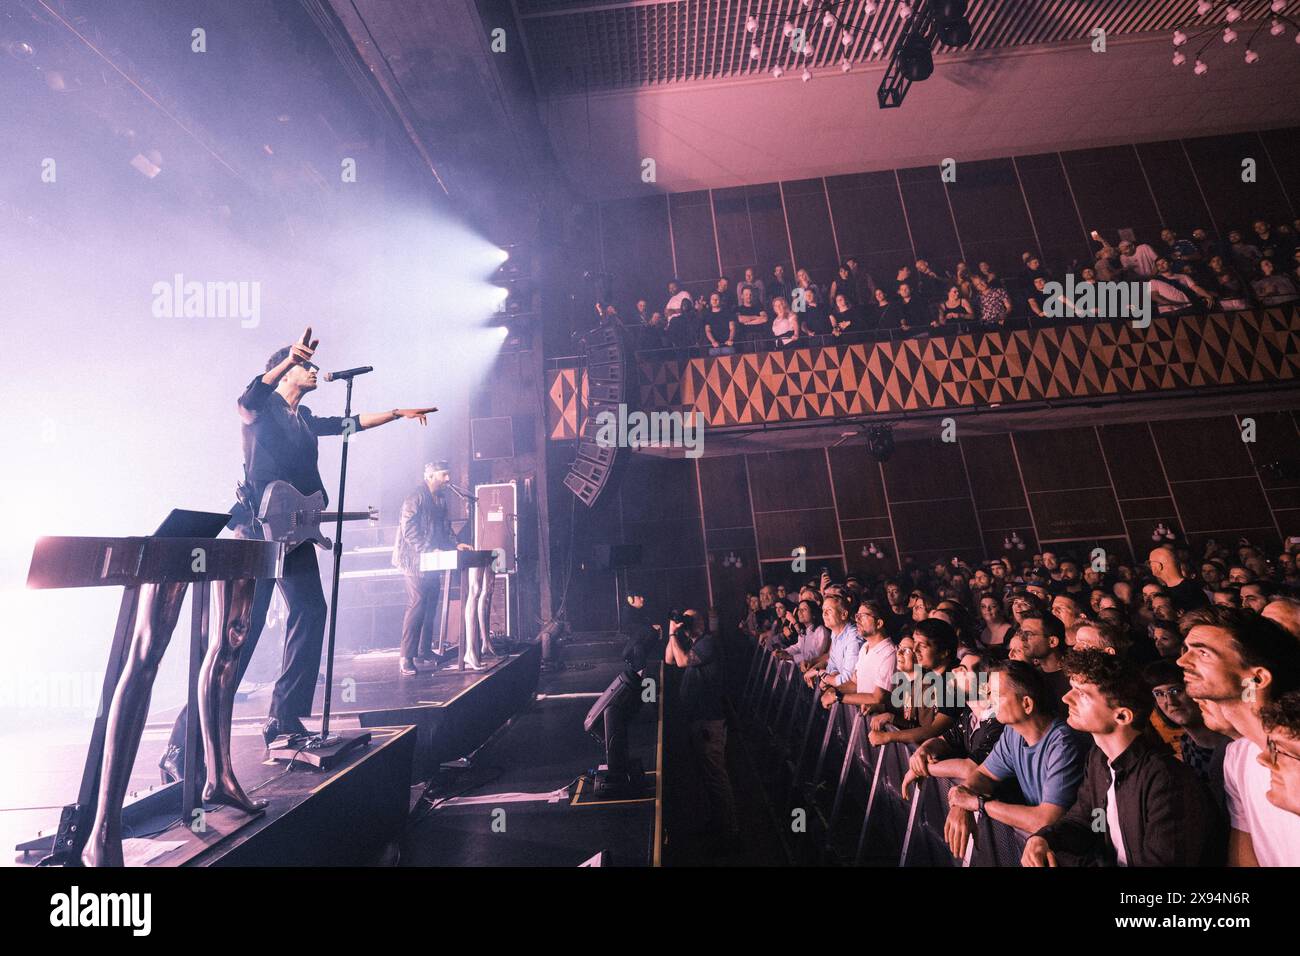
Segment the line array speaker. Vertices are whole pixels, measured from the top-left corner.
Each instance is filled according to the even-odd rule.
[[[584,363],[587,385],[586,417],[580,428],[582,437],[577,446],[577,454],[564,483],[585,505],[592,506],[610,482],[617,463],[617,448],[603,446],[596,441],[596,420],[603,411],[618,415],[618,405],[625,403],[629,381],[628,354],[622,330],[613,325],[590,331],[584,341]]]

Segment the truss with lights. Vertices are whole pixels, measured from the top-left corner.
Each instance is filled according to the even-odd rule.
[[[911,84],[929,78],[934,68],[932,52],[936,43],[955,48],[969,44],[973,33],[966,17],[967,0],[921,0],[915,3],[901,2],[894,5],[893,14],[905,22],[892,52],[888,67],[877,94],[881,109],[900,107]],[[845,9],[859,7],[853,0],[799,0],[800,10],[792,14],[776,13],[748,16],[743,27],[750,38],[750,59],[756,61],[763,56],[763,21],[782,20],[782,39],[790,49],[785,62],[794,68],[813,55],[817,45],[837,41],[846,51],[839,62],[841,71],[847,73],[853,68],[848,50],[861,38],[871,39],[870,51],[874,55],[882,54],[886,46],[880,31],[848,22]],[[861,10],[869,18],[877,13],[880,5],[869,0]],[[804,64],[800,74],[801,81],[808,82],[814,77],[810,67]],[[786,73],[786,67],[778,63],[771,69],[771,75],[778,79]]]

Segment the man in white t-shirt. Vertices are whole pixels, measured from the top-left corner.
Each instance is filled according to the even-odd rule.
[[[1241,737],[1227,746],[1224,761],[1224,784],[1230,822],[1227,861],[1229,866],[1300,866],[1300,817],[1269,802],[1270,766],[1259,759],[1270,744],[1259,711],[1300,686],[1300,643],[1273,621],[1233,608],[1213,606],[1189,611],[1182,620],[1189,628],[1178,664],[1183,668],[1187,692],[1193,699],[1213,701],[1216,710]]]
[[[853,678],[834,689],[829,689],[822,694],[822,706],[829,708],[837,699],[849,705],[865,706],[868,713],[886,709],[893,686],[896,667],[896,648],[885,632],[885,609],[878,601],[866,600],[859,606],[855,618],[857,629],[864,642],[859,651]]]
[[[686,304],[691,298],[689,293],[682,290],[676,280],[671,280],[668,284],[669,297],[666,303],[664,311],[666,318],[671,322],[673,318],[681,314]]]
[[[1155,268],[1158,256],[1154,249],[1147,243],[1137,244],[1129,240],[1124,240],[1119,243],[1120,262],[1124,269],[1134,274],[1140,279],[1147,279],[1155,274]]]

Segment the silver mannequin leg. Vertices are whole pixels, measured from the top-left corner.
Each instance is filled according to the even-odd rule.
[[[113,695],[106,729],[104,755],[93,828],[81,855],[85,866],[122,866],[122,806],[146,720],[153,685],[159,665],[177,623],[188,582],[142,585],[134,632],[126,663]]]
[[[203,794],[203,801],[234,807],[251,814],[261,812],[268,805],[266,800],[253,800],[243,791],[234,774],[231,756],[231,726],[234,697],[239,683],[238,666],[242,647],[249,633],[256,581],[251,579],[214,582],[216,605],[219,610],[219,628],[209,644],[199,677],[199,705],[207,779]]]

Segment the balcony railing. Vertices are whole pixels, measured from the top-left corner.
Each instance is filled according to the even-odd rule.
[[[1300,307],[1292,305],[1272,309],[1156,318],[1140,329],[1127,321],[1030,322],[1009,320],[1005,326],[945,328],[941,331],[862,333],[837,337],[803,338],[788,346],[776,346],[773,340],[742,344],[742,348],[639,351],[634,357],[627,404],[648,411],[702,413],[709,428],[740,428],[884,414],[938,412],[1069,399],[1103,399],[1230,387],[1258,387],[1300,381]],[[577,359],[552,360],[547,369],[549,435],[554,441],[576,438],[585,413],[585,377]]]

